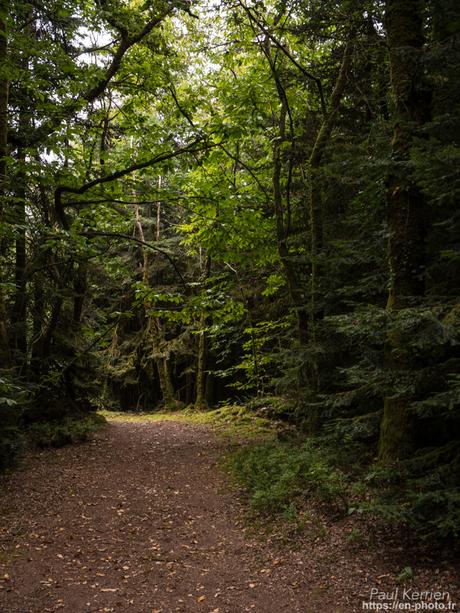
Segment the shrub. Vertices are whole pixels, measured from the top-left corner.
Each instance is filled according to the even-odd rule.
[[[411,458],[394,465],[375,467],[368,471],[362,484],[368,495],[359,502],[354,510],[382,519],[387,522],[409,528],[411,533],[421,538],[431,539],[456,539],[460,534],[460,444],[455,441],[444,446],[420,451]]]
[[[13,383],[12,377],[10,373],[2,373],[0,379],[0,470],[4,470],[14,465],[17,460],[24,445],[24,437],[21,430],[23,407],[27,400],[27,390],[21,384]]]
[[[90,434],[106,423],[105,417],[95,414],[92,414],[81,417],[68,417],[61,420],[57,420],[48,422],[38,422],[29,426],[27,430],[27,436],[30,443],[34,446],[41,447],[61,447],[67,444],[81,442],[87,440]]]
[[[13,466],[14,466],[24,446],[24,435],[18,427],[12,426],[7,427],[2,427],[0,430],[0,472]]]
[[[265,442],[264,443],[239,449],[229,460],[229,467],[238,482],[240,482],[249,494],[252,506],[262,512],[279,512],[284,511],[296,502],[304,498],[309,494],[329,503],[333,508],[342,510],[346,508],[344,475],[329,464],[320,451],[311,443],[298,444],[291,442]]]

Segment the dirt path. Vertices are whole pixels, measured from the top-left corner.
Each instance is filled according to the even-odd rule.
[[[363,610],[362,605],[372,586],[394,586],[394,575],[386,574],[388,562],[376,563],[375,554],[362,551],[357,555],[343,544],[332,530],[325,539],[314,539],[311,549],[303,547],[296,551],[278,547],[246,534],[240,505],[225,484],[216,464],[225,444],[204,427],[171,422],[113,422],[90,443],[37,453],[17,472],[3,480],[4,490],[0,499],[0,611],[7,613],[41,613],[56,611],[67,613],[105,612],[160,613],[177,612],[236,613],[251,611],[258,613],[345,613]],[[452,570],[438,568],[438,578],[425,588],[454,590]]]

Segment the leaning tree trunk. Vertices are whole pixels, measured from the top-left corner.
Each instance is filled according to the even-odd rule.
[[[421,8],[419,0],[388,0],[386,6],[386,26],[390,58],[391,84],[394,100],[394,130],[392,144],[392,168],[387,180],[387,215],[389,235],[388,258],[390,273],[390,285],[387,309],[394,312],[414,305],[425,292],[425,236],[427,229],[427,220],[424,198],[415,181],[410,166],[410,154],[414,141],[414,134],[430,117],[430,93],[424,86],[422,59],[424,41]],[[409,393],[398,393],[385,398],[379,445],[379,456],[382,461],[392,461],[408,456],[413,449],[413,431],[409,406],[412,398]],[[411,366],[402,358],[405,354],[398,335],[394,334],[387,341],[385,356],[387,369],[403,371]]]

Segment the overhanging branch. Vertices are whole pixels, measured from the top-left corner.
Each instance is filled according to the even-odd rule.
[[[114,52],[112,60],[99,80],[91,87],[79,93],[75,99],[62,106],[56,105],[55,111],[50,118],[32,132],[27,134],[10,131],[7,139],[13,146],[22,147],[30,147],[42,142],[52,133],[58,129],[62,122],[76,114],[85,103],[91,103],[104,93],[107,87],[120,68],[123,59],[128,50],[143,39],[173,11],[174,7],[170,6],[159,15],[151,19],[137,32],[130,32],[123,24],[107,15],[105,16],[108,23],[117,30],[120,36],[118,45]]]
[[[55,190],[54,195],[54,199],[56,214],[64,228],[68,229],[68,223],[65,214],[64,209],[66,205],[62,203],[62,195],[65,193],[70,193],[78,195],[82,195],[94,187],[110,182],[115,181],[138,170],[141,170],[150,167],[167,160],[172,159],[186,153],[198,153],[218,145],[216,143],[199,145],[203,141],[200,139],[184,147],[168,152],[161,153],[146,161],[133,164],[127,167],[88,182],[79,187],[67,186],[58,186]]]

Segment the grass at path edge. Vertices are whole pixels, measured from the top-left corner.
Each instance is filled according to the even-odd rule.
[[[138,422],[153,421],[151,422],[168,421],[191,424],[206,425],[210,427],[218,434],[232,439],[257,440],[266,440],[276,437],[277,425],[272,421],[255,415],[243,406],[237,405],[227,405],[216,409],[207,411],[199,411],[192,409],[184,409],[179,411],[169,412],[133,413],[105,410],[101,410],[97,413],[110,421]]]

